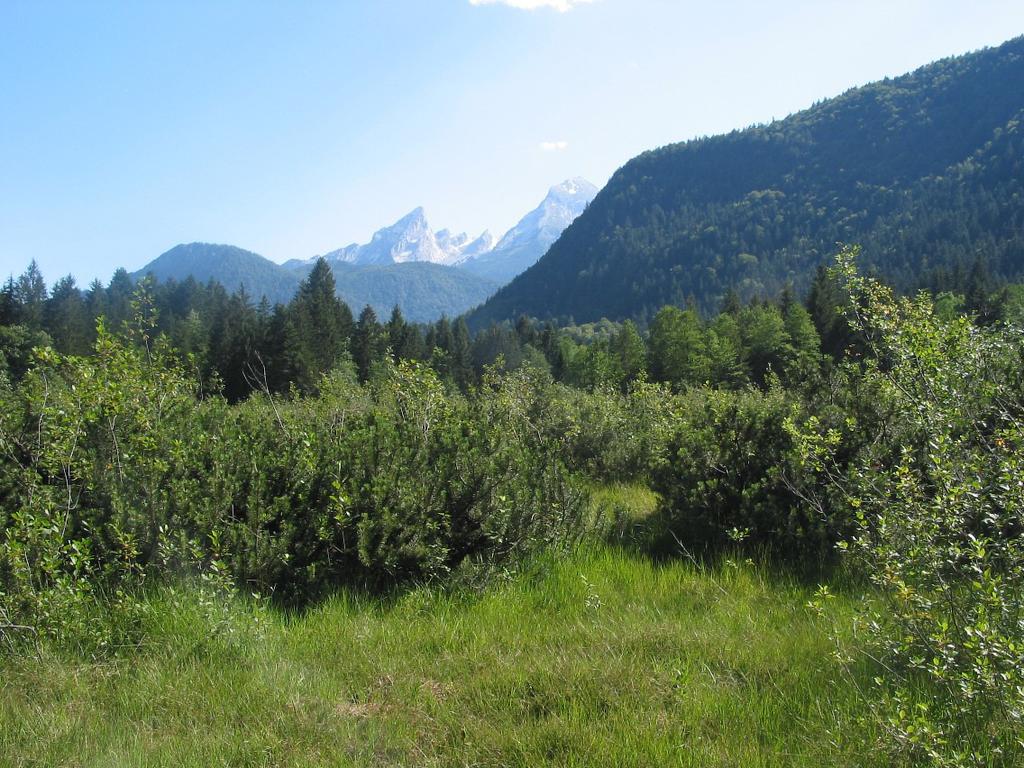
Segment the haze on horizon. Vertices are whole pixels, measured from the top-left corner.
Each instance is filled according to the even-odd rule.
[[[934,60],[1003,42],[1024,32],[1024,5],[1006,0],[865,2],[807,1],[768,4],[742,0],[707,5],[669,0],[382,0],[370,3],[189,2],[185,3],[12,2],[0,5],[0,169],[0,277],[20,273],[34,257],[50,282],[70,272],[84,285],[123,266],[134,270],[179,242],[204,241],[235,244],[281,262],[368,240],[372,232],[422,204],[433,227],[500,235],[562,179],[580,175],[601,186],[630,157],[657,146],[779,118],[857,85],[903,73]]]

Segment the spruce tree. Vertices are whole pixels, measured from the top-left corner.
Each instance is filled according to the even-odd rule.
[[[308,278],[301,283],[297,293],[289,307],[289,318],[286,342],[294,376],[304,390],[313,391],[320,375],[332,369],[347,356],[353,327],[351,310],[336,297],[334,276],[326,260],[319,258]]]
[[[106,291],[105,309],[108,330],[120,331],[126,322],[130,321],[132,315],[131,304],[135,286],[132,279],[125,269],[119,268],[113,275]]]
[[[50,298],[45,302],[43,315],[45,328],[53,340],[55,347],[66,354],[83,355],[89,351],[90,341],[90,324],[85,303],[73,277],[69,275],[57,281],[54,286]]]
[[[20,319],[20,306],[17,295],[17,290],[13,277],[9,277],[0,293],[0,326],[5,326],[17,324]]]
[[[385,332],[378,322],[375,312],[371,306],[367,304],[360,314],[352,339],[352,355],[360,382],[364,382],[369,379],[372,365],[383,357],[387,337]]]
[[[400,308],[397,304],[393,307],[391,315],[386,325],[386,329],[387,345],[391,352],[392,356],[397,359],[401,358],[403,350],[405,346],[406,336],[408,332],[408,327]]]
[[[21,323],[34,331],[41,330],[43,326],[44,305],[47,298],[47,290],[45,282],[35,260],[32,260],[28,268],[17,280],[15,292],[20,308]]]
[[[646,348],[637,328],[631,320],[626,320],[622,327],[611,339],[611,350],[621,366],[625,382],[632,382],[641,376],[646,370]]]
[[[464,318],[460,317],[454,325],[452,335],[452,346],[450,358],[450,373],[455,384],[463,391],[467,391],[473,382],[474,377],[469,330]]]

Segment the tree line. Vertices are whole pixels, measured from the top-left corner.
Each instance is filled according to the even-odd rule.
[[[793,385],[817,375],[824,361],[840,359],[854,339],[843,314],[846,298],[825,269],[820,267],[802,301],[789,286],[774,297],[741,302],[738,292],[728,290],[717,313],[709,317],[692,305],[664,305],[647,323],[607,321],[563,325],[522,317],[515,323],[494,324],[473,334],[463,317],[422,324],[407,322],[398,306],[382,321],[368,305],[355,317],[350,307],[337,297],[331,267],[321,260],[286,305],[254,300],[242,287],[232,293],[217,282],[133,280],[120,269],[106,286],[96,281],[83,292],[69,275],[48,288],[34,261],[18,278],[10,277],[0,291],[0,369],[16,380],[29,368],[32,348],[50,346],[68,356],[90,354],[97,340],[97,320],[114,332],[141,321],[154,336],[161,335],[210,391],[220,392],[232,403],[256,393],[316,393],[320,376],[340,366],[351,366],[360,382],[369,380],[374,366],[386,359],[416,361],[430,366],[443,381],[464,392],[479,384],[486,371],[495,366],[507,372],[527,365],[548,370],[555,380],[581,388],[608,386],[624,389],[637,380],[666,383],[677,389],[705,385],[736,389],[752,384],[763,388],[771,375]],[[994,279],[980,260],[956,281],[938,283],[932,290],[937,308],[948,315],[966,311],[984,326],[1024,319],[1024,286]],[[961,294],[947,289],[961,285]]]

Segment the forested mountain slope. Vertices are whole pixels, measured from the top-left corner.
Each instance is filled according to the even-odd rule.
[[[431,322],[444,315],[455,316],[481,303],[497,289],[497,284],[485,278],[451,267],[423,262],[359,266],[339,261],[331,264],[336,278],[337,293],[355,313],[370,304],[380,316],[387,316],[397,304],[407,317],[416,322]],[[313,268],[313,262],[290,267],[279,265],[257,254],[229,245],[194,243],[177,245],[132,275],[137,280],[150,273],[160,281],[184,281],[191,277],[202,284],[212,280],[232,291],[242,287],[254,302],[265,296],[271,303],[287,303],[293,298],[301,282]]]
[[[213,280],[231,290],[243,287],[249,295],[258,299],[265,296],[272,302],[287,303],[295,293],[302,278],[302,274],[294,272],[272,262],[261,255],[230,245],[202,243],[190,243],[175,246],[133,274],[136,280],[150,274],[161,281],[173,280],[182,281],[190,277],[202,283]]]
[[[788,283],[802,289],[843,241],[863,244],[863,263],[900,287],[954,285],[981,262],[992,275],[1009,279],[1024,276],[1024,127],[1024,37],[1001,46],[931,64],[907,75],[858,88],[780,121],[649,151],[626,163],[541,260],[469,316],[476,327],[524,314],[544,318],[572,318],[581,323],[603,317],[648,319],[663,304],[692,301],[705,310],[716,309],[731,287],[743,298],[776,292]]]
[[[338,263],[332,265],[337,285],[337,293],[355,312],[369,304],[380,317],[387,317],[395,306],[400,307],[406,318],[413,322],[432,322],[443,316],[454,317],[485,300],[497,289],[497,283],[454,267],[424,262],[409,263],[360,266]]]

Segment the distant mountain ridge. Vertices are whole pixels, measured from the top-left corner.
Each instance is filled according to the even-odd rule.
[[[356,265],[344,263],[332,264],[337,294],[356,313],[369,304],[379,316],[386,317],[396,305],[400,306],[407,320],[414,322],[431,322],[444,315],[454,317],[481,303],[498,288],[497,283],[452,267],[424,262],[400,264]],[[192,243],[177,245],[131,276],[136,280],[150,274],[162,281],[181,280],[191,277],[201,282],[215,280],[231,291],[243,288],[255,302],[265,296],[271,303],[288,303],[312,267],[312,263],[289,268],[275,263],[257,254],[229,245]]]
[[[661,305],[694,303],[706,311],[715,311],[730,288],[745,298],[774,294],[788,284],[806,288],[817,266],[828,261],[841,242],[862,244],[864,265],[902,287],[955,288],[979,258],[994,275],[1010,279],[1024,278],[1024,36],[1001,46],[931,64],[907,75],[857,88],[779,121],[646,152],[625,164],[543,257],[469,316],[476,327],[524,315],[580,321],[651,317]]]
[[[545,198],[538,207],[524,217],[490,250],[465,261],[463,266],[473,273],[504,284],[536,263],[572,222],[581,215],[598,192],[598,188],[585,179],[576,177],[551,188]]]
[[[597,193],[597,188],[585,179],[577,177],[552,187],[538,207],[526,215],[497,242],[487,230],[472,241],[466,233],[454,234],[448,229],[432,231],[423,208],[418,207],[394,223],[375,232],[369,243],[361,245],[354,243],[327,253],[322,256],[331,264],[380,265],[422,262],[461,267],[479,276],[500,284],[506,282],[536,262],[559,236],[584,210]],[[315,262],[315,258],[306,260],[291,260],[284,265],[289,268],[302,268]]]
[[[466,273],[453,267],[425,262],[408,262],[397,264],[367,265],[332,265],[337,285],[337,293],[356,313],[366,305],[372,306],[380,319],[387,319],[395,305],[400,307],[406,320],[423,323],[435,321],[442,316],[456,317],[485,301],[500,286],[484,278]]]
[[[396,304],[410,321],[425,322],[461,314],[485,301],[499,286],[537,260],[596,193],[596,188],[582,179],[573,179],[551,188],[545,200],[497,243],[487,230],[473,240],[466,233],[454,234],[448,229],[433,232],[422,208],[417,208],[392,225],[377,231],[366,245],[353,244],[324,255],[335,274],[337,293],[356,312],[368,304],[380,315],[387,315]],[[149,273],[161,280],[183,280],[190,276],[202,282],[216,280],[232,291],[242,286],[255,301],[264,296],[273,303],[289,301],[317,259],[291,260],[281,266],[256,253],[229,245],[194,243],[177,245],[132,275],[136,280]]]
[[[427,221],[424,208],[418,207],[392,225],[377,231],[369,243],[363,245],[353,244],[325,254],[324,258],[330,263],[346,263],[358,265],[379,265],[415,262],[425,262],[450,266],[459,263],[482,248],[489,249],[494,242],[489,233],[485,232],[471,242],[467,234],[452,235],[448,229],[434,233]]]
[[[161,281],[176,280],[180,281],[190,277],[203,283],[213,280],[220,283],[230,292],[243,286],[247,293],[257,300],[264,296],[273,303],[285,303],[291,299],[298,287],[303,275],[293,270],[286,269],[258,254],[230,245],[203,243],[178,244],[130,276],[137,280],[150,274]]]

